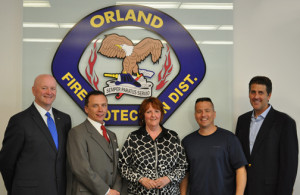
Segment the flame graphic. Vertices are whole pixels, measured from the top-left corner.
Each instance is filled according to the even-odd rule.
[[[168,79],[166,82],[167,77],[171,74],[173,66],[173,65],[171,61],[169,46],[167,44],[167,52],[165,62],[161,70],[158,75],[158,80],[159,84],[156,86],[156,90],[158,90],[162,88],[168,81]],[[163,77],[162,74],[163,70],[164,72]]]
[[[98,90],[99,90],[98,87],[99,79],[97,75],[94,70],[94,66],[96,62],[97,58],[97,53],[96,44],[98,40],[99,39],[97,39],[94,44],[94,48],[92,49],[91,50],[91,54],[89,58],[88,65],[85,70],[86,75],[90,84],[91,84]]]

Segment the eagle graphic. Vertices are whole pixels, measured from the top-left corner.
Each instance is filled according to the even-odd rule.
[[[138,63],[144,60],[151,54],[152,58],[151,58],[153,63],[157,62],[161,56],[163,46],[160,40],[151,38],[145,38],[137,44],[135,46],[132,41],[127,38],[127,37],[116,34],[110,34],[106,35],[102,42],[101,46],[98,52],[107,57],[112,58],[119,58],[123,59],[123,64],[122,62],[123,68],[122,73],[125,74],[135,75],[139,76],[139,72]]]

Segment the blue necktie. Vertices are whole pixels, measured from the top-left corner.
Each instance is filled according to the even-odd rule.
[[[51,116],[49,112],[46,113],[47,118],[47,122],[49,130],[52,136],[56,146],[57,149],[58,147],[58,137],[56,127],[54,121]]]

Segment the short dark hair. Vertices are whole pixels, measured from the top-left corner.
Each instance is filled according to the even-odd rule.
[[[200,97],[202,98],[198,98],[195,102],[195,107],[197,103],[200,102],[210,102],[212,105],[214,111],[214,105],[212,101],[209,97]]]
[[[142,126],[146,125],[145,124],[145,112],[149,109],[150,105],[154,108],[160,110],[161,112],[161,116],[160,123],[163,119],[164,113],[163,105],[159,99],[154,97],[151,97],[144,99],[139,108],[139,124]]]
[[[264,76],[256,76],[252,78],[249,83],[249,93],[251,89],[251,85],[253,84],[257,84],[264,85],[266,86],[266,90],[269,96],[270,93],[272,93],[272,83],[270,79],[268,77]]]
[[[87,106],[88,106],[89,101],[89,97],[92,95],[102,95],[106,97],[104,93],[102,91],[92,90],[94,91],[90,91],[85,98],[85,102],[84,102],[86,107]]]

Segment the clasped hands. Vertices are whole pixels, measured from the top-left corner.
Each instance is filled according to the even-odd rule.
[[[155,180],[150,179],[145,177],[141,178],[139,181],[145,188],[149,190],[149,189],[153,189],[155,188],[160,189],[167,185],[170,181],[170,179],[166,176],[162,177],[161,177]]]

